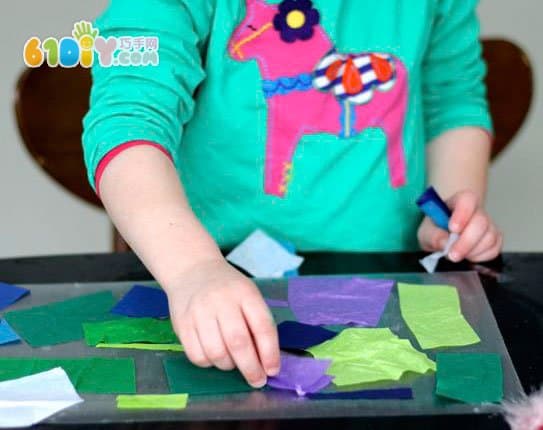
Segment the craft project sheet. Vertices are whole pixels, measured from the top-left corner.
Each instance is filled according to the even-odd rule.
[[[389,416],[486,413],[499,411],[498,405],[469,405],[435,397],[435,373],[423,376],[409,375],[387,386],[380,383],[349,387],[354,390],[408,387],[413,389],[413,399],[379,400],[315,400],[299,398],[295,392],[281,391],[264,391],[219,395],[190,396],[187,408],[183,410],[117,410],[115,395],[82,395],[85,401],[45,421],[56,424],[92,424],[100,422],[118,423],[137,422],[153,422],[276,419],[375,416]],[[434,285],[451,285],[458,288],[463,315],[481,339],[481,343],[465,347],[425,351],[433,361],[439,352],[497,353],[501,355],[504,374],[504,398],[517,397],[522,388],[477,275],[473,273],[459,273],[347,275],[388,279],[406,283]],[[40,348],[32,348],[24,343],[0,348],[0,356],[5,357],[133,357],[136,361],[138,394],[169,394],[167,379],[162,364],[164,359],[180,357],[180,352],[134,350],[128,349],[94,348],[87,346],[83,339],[72,343]],[[22,309],[103,291],[112,291],[117,301],[136,283],[116,283],[21,285],[31,290],[31,294],[8,310]],[[397,289],[395,285],[378,327],[388,327],[402,339],[408,339],[412,345],[418,345],[415,338],[401,317]],[[288,300],[287,279],[256,280],[265,297],[277,300]],[[276,323],[296,320],[290,308],[272,308]],[[156,286],[153,282],[136,282],[141,285]],[[334,392],[338,389],[326,388],[325,392]],[[337,331],[339,327],[327,327]]]

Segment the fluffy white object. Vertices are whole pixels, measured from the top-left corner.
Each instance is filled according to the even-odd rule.
[[[504,403],[504,415],[512,430],[543,430],[543,388],[541,390],[517,402]]]

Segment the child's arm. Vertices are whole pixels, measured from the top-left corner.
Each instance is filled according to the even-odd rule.
[[[159,150],[150,146],[137,146],[121,152],[106,167],[99,184],[102,200],[111,218],[121,233],[168,294],[173,325],[191,361],[202,367],[215,366],[226,371],[238,367],[250,384],[260,387],[266,383],[266,376],[277,373],[279,366],[279,352],[277,336],[270,313],[255,285],[226,262],[214,242],[192,212],[171,160]]]
[[[129,67],[105,67],[95,62],[89,114],[85,117],[83,143],[90,183],[98,187],[105,206],[117,227],[167,293],[174,327],[190,359],[198,365],[227,369],[237,366],[251,384],[259,386],[279,368],[279,350],[276,331],[265,303],[253,283],[226,263],[212,239],[191,211],[174,165],[179,165],[184,126],[190,119],[194,110],[193,94],[206,75],[201,61],[212,21],[214,2],[185,0],[112,0],[106,11],[96,22],[103,38],[131,36],[159,37],[160,63],[155,66]],[[134,141],[150,142],[161,148],[164,152],[152,146],[136,146],[120,151],[124,144]],[[207,144],[204,135],[201,144]]]
[[[432,142],[428,149],[429,182],[435,186],[453,210],[449,228],[452,232],[461,233],[460,238],[451,250],[449,257],[453,262],[466,258],[472,261],[486,261],[495,258],[501,250],[503,239],[501,234],[483,207],[486,190],[488,165],[491,143],[489,135],[482,128],[466,127],[446,132]],[[434,225],[429,219],[425,219],[419,230],[419,241],[424,249],[430,251],[443,249],[447,240],[448,234]]]
[[[450,251],[449,258],[455,262],[466,258],[472,261],[490,260],[498,255],[502,246],[502,236],[483,207],[486,189],[491,137],[491,121],[487,106],[484,82],[485,66],[482,60],[479,38],[479,25],[476,14],[477,0],[439,0],[436,4],[435,17],[423,64],[422,88],[425,118],[425,131],[427,140],[428,180],[447,201],[453,211],[449,228],[452,232],[460,233],[460,238]],[[448,236],[446,232],[436,227],[426,218],[421,225],[418,235],[421,246],[428,251],[443,249]]]

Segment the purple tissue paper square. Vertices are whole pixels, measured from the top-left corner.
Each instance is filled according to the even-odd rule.
[[[167,297],[164,291],[160,289],[137,285],[135,285],[132,289],[128,291],[114,307],[110,312],[131,317],[164,318],[169,318],[169,310]]]
[[[0,282],[0,310],[4,309],[11,305],[31,292],[28,289]]]
[[[329,385],[333,378],[325,373],[331,364],[331,360],[319,360],[307,357],[299,357],[285,354],[281,356],[281,368],[280,372],[277,376],[268,378],[268,385],[273,388],[285,390],[295,391],[299,396],[303,396],[307,393],[314,393],[319,391]]]
[[[308,324],[317,325],[335,324],[368,327],[373,327],[377,326],[387,303],[394,283],[392,280],[370,279],[355,277],[348,278],[330,277],[300,277],[289,279],[288,298],[289,304],[298,321]]]

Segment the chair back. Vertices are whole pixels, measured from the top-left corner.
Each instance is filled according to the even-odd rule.
[[[18,81],[15,100],[15,112],[20,133],[24,144],[32,157],[44,171],[67,190],[94,206],[101,207],[101,203],[88,183],[85,170],[81,143],[82,129],[82,120],[89,108],[89,96],[91,85],[90,71],[81,67],[69,68],[50,68],[45,65],[39,68],[25,70]]]
[[[494,144],[492,150],[492,159],[496,158],[511,142],[524,123],[532,104],[533,90],[533,72],[531,64],[527,55],[519,46],[509,41],[500,39],[487,39],[483,42],[483,56],[487,64],[488,70],[486,82],[489,107],[494,124]]]

